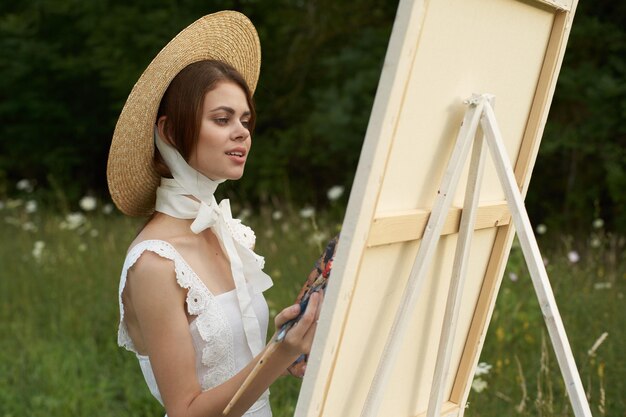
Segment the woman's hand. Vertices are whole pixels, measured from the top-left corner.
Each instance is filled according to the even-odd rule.
[[[323,291],[319,291],[311,294],[306,310],[295,325],[290,329],[282,343],[280,349],[287,354],[297,357],[302,354],[309,354],[316,329],[323,300]],[[288,321],[297,317],[300,312],[300,304],[295,304],[281,311],[275,318],[275,324],[278,332],[282,325]]]

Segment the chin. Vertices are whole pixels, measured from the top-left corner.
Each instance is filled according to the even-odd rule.
[[[233,173],[232,173],[226,177],[226,179],[231,180],[238,180],[242,178],[244,173],[244,172],[242,169],[241,171]]]
[[[242,170],[237,171],[223,172],[225,171],[219,172],[206,172],[200,171],[202,174],[213,181],[232,180],[238,180],[242,178],[244,172],[242,168]]]

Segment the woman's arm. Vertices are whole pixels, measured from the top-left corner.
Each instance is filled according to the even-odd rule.
[[[189,328],[185,305],[186,291],[177,284],[171,261],[152,253],[146,252],[129,272],[128,289],[137,319],[143,344],[149,357],[159,390],[169,417],[221,416],[224,409],[234,394],[254,367],[258,357],[237,374],[224,383],[207,391],[202,391],[197,379],[195,364],[195,353]],[[228,415],[240,417],[301,353],[308,353],[314,334],[322,296],[317,293],[311,300],[305,314],[291,330],[276,352],[249,388]],[[299,314],[299,306],[295,305],[284,309],[276,318],[277,327]]]

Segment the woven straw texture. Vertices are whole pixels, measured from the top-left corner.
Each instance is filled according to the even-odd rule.
[[[172,80],[184,67],[195,62],[207,59],[221,60],[231,65],[241,73],[253,93],[259,77],[261,55],[259,38],[254,27],[248,18],[238,12],[224,11],[202,17],[182,31],[166,45],[152,61],[143,73],[133,88],[126,102],[116,125],[108,158],[107,175],[109,190],[114,203],[124,213],[131,216],[147,216],[154,211],[155,195],[160,179],[153,167],[154,140],[153,133],[158,108],[163,95]]]

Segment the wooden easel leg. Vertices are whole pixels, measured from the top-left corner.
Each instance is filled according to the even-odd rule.
[[[474,228],[477,207],[480,193],[485,155],[483,144],[483,139],[480,135],[475,137],[467,182],[464,204],[461,218],[452,274],[440,338],[437,358],[428,405],[427,417],[439,417],[441,409],[444,388],[449,372],[449,366],[457,323],[462,293],[465,280],[466,270]]]
[[[361,414],[362,417],[376,417],[382,399],[382,395],[402,342],[413,311],[435,250],[460,177],[463,166],[469,152],[469,148],[476,133],[484,104],[482,100],[470,101],[470,108],[466,113],[453,152],[446,168],[436,200],[425,230],[399,307],[397,311],[376,372]]]
[[[591,413],[574,359],[556,303],[536,240],[510,163],[507,154],[497,123],[494,112],[490,105],[486,103],[484,107],[481,123],[500,181],[503,187],[522,249],[548,330],[565,383],[575,416],[580,417],[591,417]]]

